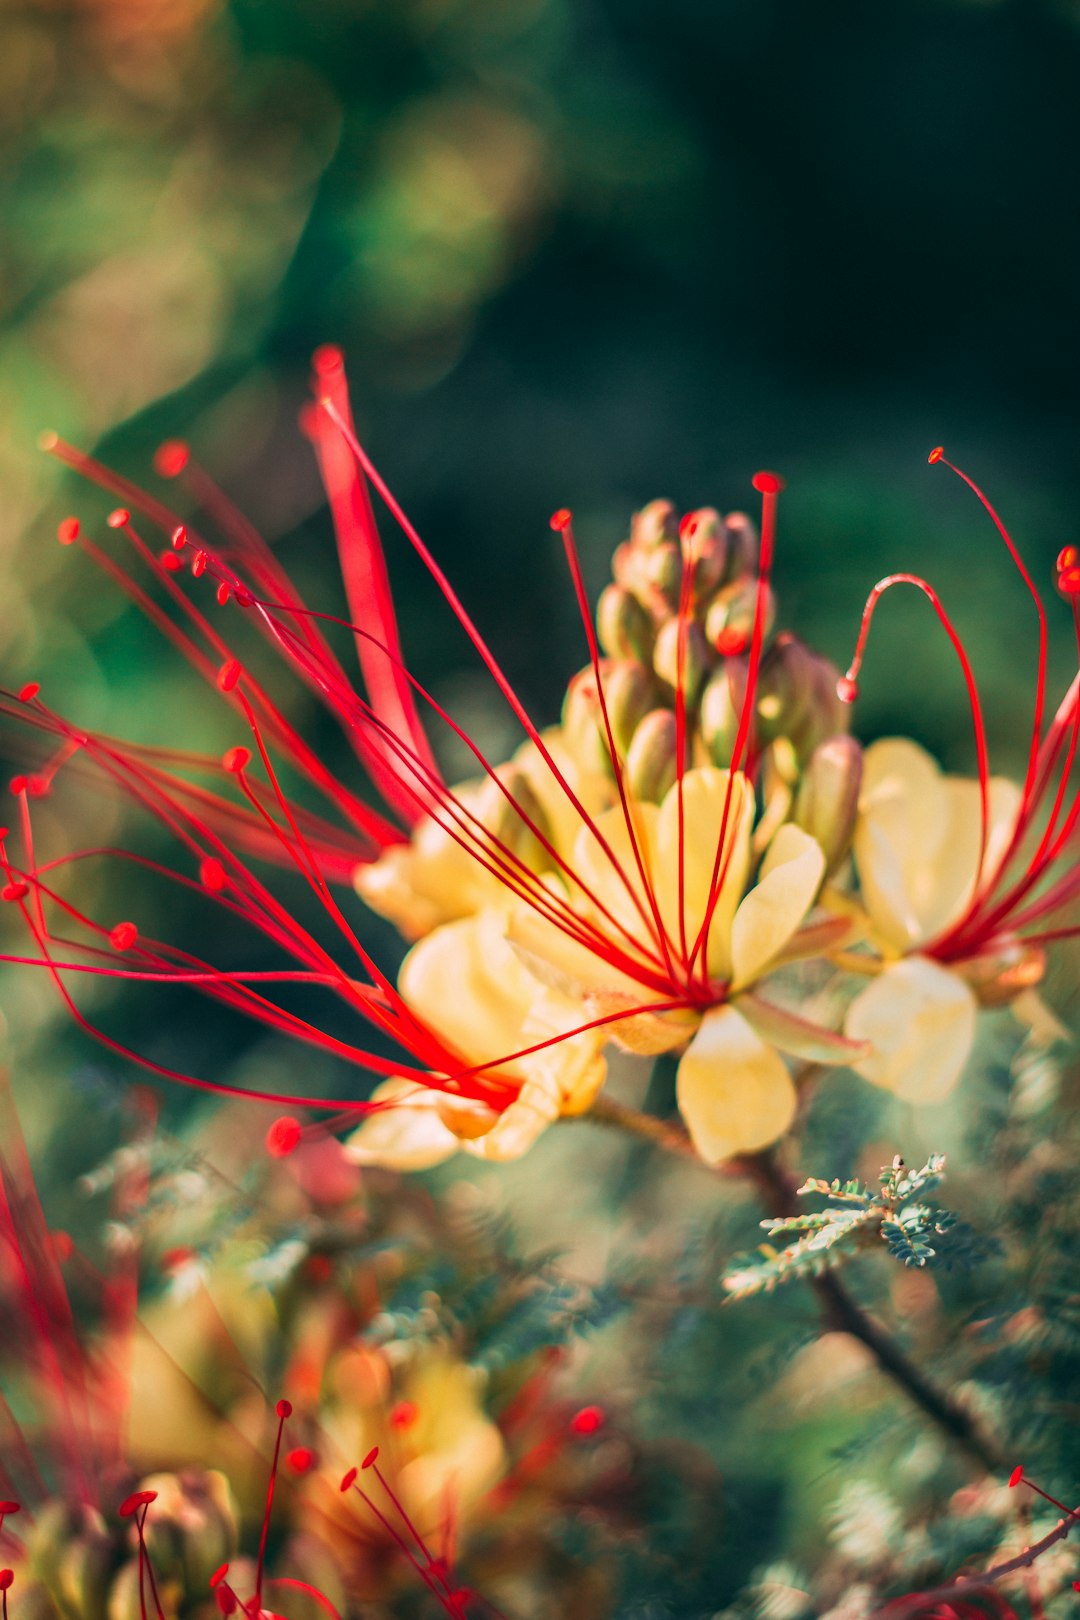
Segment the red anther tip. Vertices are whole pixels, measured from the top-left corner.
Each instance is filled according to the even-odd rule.
[[[47,453],[52,452],[60,442],[58,434],[52,430],[44,430],[38,436],[37,441],[37,445],[40,450]]]
[[[375,1446],[367,1453],[362,1462],[361,1467],[364,1470],[368,1470],[377,1461],[379,1454],[379,1447]]]
[[[226,605],[229,600],[231,593],[230,588],[224,581],[217,586],[216,597],[218,604],[222,606]]]
[[[266,1133],[265,1142],[266,1150],[269,1155],[276,1158],[284,1158],[294,1152],[300,1141],[302,1133],[300,1122],[294,1116],[281,1116],[272,1122]]]
[[[357,1468],[354,1466],[347,1471],[342,1478],[339,1489],[343,1493],[350,1489],[356,1480],[358,1472]]]
[[[180,550],[186,545],[188,536],[186,526],[184,525],[178,525],[173,531],[170,537],[170,544],[174,550]]]
[[[315,349],[312,358],[312,366],[318,376],[328,376],[342,369],[344,362],[344,357],[342,351],[338,346],[331,344],[324,344]]]
[[[157,1492],[153,1490],[139,1490],[126,1497],[117,1510],[120,1517],[129,1518],[142,1507],[147,1506],[157,1499]]]
[[[603,1424],[605,1420],[605,1414],[599,1406],[593,1405],[584,1407],[573,1416],[569,1425],[571,1432],[581,1435],[589,1435],[595,1433]]]
[[[234,589],[234,598],[237,604],[242,607],[251,606],[255,599],[253,593],[245,587],[239,586]]]
[[[749,644],[749,638],[744,631],[731,628],[725,628],[718,633],[714,641],[715,650],[724,657],[737,656],[744,652]]]
[[[129,921],[123,921],[115,926],[110,932],[109,937],[110,941],[116,950],[123,952],[129,950],[138,938],[138,931],[136,925]]]
[[[19,774],[10,779],[9,787],[12,794],[16,796],[26,791],[27,787],[27,778],[24,774]]]
[[[61,545],[72,545],[77,539],[80,532],[80,523],[78,518],[71,516],[62,520],[57,527],[57,539]]]
[[[1060,550],[1056,559],[1056,567],[1059,572],[1074,566],[1080,561],[1076,546],[1070,545]]]
[[[836,691],[838,699],[845,704],[850,704],[857,700],[858,690],[856,681],[848,675],[844,675],[837,680]]]
[[[234,689],[242,672],[242,666],[238,660],[232,659],[222,665],[219,670],[217,678],[217,685],[221,691],[227,693]]]
[[[61,1229],[50,1233],[50,1242],[55,1257],[61,1264],[70,1259],[74,1251],[74,1244],[71,1235]]]
[[[1058,575],[1058,588],[1064,595],[1075,595],[1080,593],[1080,567],[1067,567]]]
[[[0,1571],[0,1591],[6,1591],[11,1588],[14,1578],[14,1571],[10,1568],[5,1568]]]
[[[108,526],[113,529],[121,529],[130,523],[130,513],[128,509],[120,507],[114,510],[109,514],[106,520]]]
[[[698,519],[696,513],[686,513],[680,521],[679,530],[680,539],[688,539],[692,537],[696,531],[698,526]]]
[[[209,1578],[209,1584],[210,1588],[215,1590],[226,1577],[229,1570],[229,1564],[226,1562],[219,1566]]]
[[[6,1516],[17,1513],[21,1510],[21,1505],[18,1501],[11,1499],[6,1500],[0,1500],[0,1516]]]
[[[1017,1465],[1011,1472],[1008,1483],[1010,1488],[1015,1488],[1023,1480],[1023,1465]]]
[[[11,882],[0,891],[0,900],[7,902],[14,902],[22,899],[30,892],[27,884],[19,882]]]
[[[572,522],[572,513],[570,509],[562,508],[555,511],[550,518],[550,527],[555,532],[565,532]]]
[[[28,703],[37,696],[40,690],[40,683],[36,682],[29,682],[22,687],[18,693],[18,698],[20,702]]]
[[[222,762],[224,768],[227,772],[238,774],[244,770],[251,761],[251,751],[241,745],[227,750],[223,757]]]
[[[419,1414],[418,1408],[415,1403],[403,1400],[395,1404],[389,1414],[388,1421],[392,1428],[402,1430],[411,1427],[416,1421]]]
[[[1072,1589],[1080,1594],[1080,1580],[1074,1580],[1072,1583]]]
[[[182,566],[181,560],[173,551],[165,551],[160,554],[159,559],[160,566],[167,572],[176,572],[180,570]]]
[[[199,578],[205,571],[208,559],[206,552],[202,550],[198,550],[192,560],[191,569],[193,577]]]
[[[928,456],[928,464],[933,465],[941,461],[944,455],[944,450],[942,446],[938,446],[931,450]]]
[[[197,1258],[196,1251],[189,1246],[177,1246],[169,1249],[162,1254],[160,1261],[160,1265],[163,1272],[170,1273],[177,1271],[189,1264]]]
[[[760,471],[752,477],[752,486],[757,493],[775,495],[780,493],[785,488],[784,481],[778,474],[768,471]]]
[[[277,1416],[281,1419],[288,1419],[292,1414],[293,1409],[292,1404],[289,1400],[282,1398],[277,1402],[275,1410]]]
[[[186,468],[190,459],[190,448],[183,440],[169,440],[162,443],[155,453],[153,460],[154,467],[159,476],[169,479],[176,477]]]
[[[292,1449],[286,1455],[285,1461],[290,1470],[298,1474],[306,1473],[313,1467],[315,1460],[314,1452],[309,1448],[300,1446]]]
[[[199,874],[201,885],[211,892],[220,892],[226,887],[226,877],[224,869],[220,861],[212,857],[208,857],[200,863]]]

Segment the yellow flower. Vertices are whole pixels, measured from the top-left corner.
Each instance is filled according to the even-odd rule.
[[[980,863],[981,824],[979,781],[943,774],[928,752],[906,738],[882,739],[867,750],[854,848],[862,899],[886,965],[849,1007],[845,1028],[851,1039],[871,1042],[872,1054],[853,1065],[867,1078],[915,1103],[939,1101],[948,1094],[965,1065],[974,1039],[977,999],[970,983],[952,966],[935,958],[932,947],[969,909],[982,873],[996,870],[1012,837],[1020,808],[1020,789],[1003,778],[989,778],[987,844]]]
[[[406,1004],[415,1009],[448,1047],[461,1055],[463,1069],[498,1063],[498,1075],[521,1085],[517,1097],[499,1113],[476,1101],[394,1077],[377,1088],[371,1100],[381,1105],[349,1139],[347,1150],[355,1161],[405,1170],[427,1168],[442,1161],[462,1147],[481,1157],[503,1161],[523,1155],[546,1126],[563,1114],[578,1113],[589,1107],[605,1080],[604,1029],[578,1030],[581,1008],[571,997],[538,984],[507,943],[502,912],[491,909],[437,928],[411,950],[402,967],[398,988]]]
[[[501,1114],[404,1081],[390,1081],[374,1095],[388,1106],[368,1119],[349,1142],[359,1162],[417,1169],[439,1162],[460,1146],[493,1159],[517,1156],[557,1117],[588,1109],[605,1078],[601,1047],[608,1038],[642,1054],[684,1048],[676,1079],[679,1105],[698,1152],[711,1163],[772,1144],[792,1123],[796,1091],[777,1046],[805,1057],[834,1057],[846,1043],[761,999],[750,988],[791,952],[820,886],[826,861],[816,841],[795,826],[783,825],[772,839],[753,886],[746,890],[752,866],[753,790],[743,774],[702,767],[688,772],[658,806],[631,800],[580,826],[567,864],[574,877],[548,877],[552,915],[524,902],[437,928],[406,958],[399,987],[404,997],[471,1066],[575,1029],[558,1043],[499,1064],[499,1072],[522,1080],[520,1096]]]

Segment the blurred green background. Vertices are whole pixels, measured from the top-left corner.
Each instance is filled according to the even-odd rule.
[[[998,502],[1043,583],[1059,546],[1076,538],[1080,226],[1075,194],[1080,88],[1080,7],[1063,3],[787,3],[777,0],[130,0],[6,3],[0,24],[0,661],[9,685],[40,678],[56,708],[119,734],[217,749],[236,739],[234,722],[83,558],[54,544],[55,521],[72,508],[98,533],[109,504],[35,450],[36,433],[51,426],[156,490],[149,457],[160,438],[181,434],[292,566],[314,606],[338,608],[330,529],[309,448],[295,428],[313,346],[331,340],[346,349],[360,431],[539,719],[555,718],[566,679],[587,653],[547,514],[571,505],[595,588],[632,510],[656,495],[729,509],[752,502],[751,473],[769,464],[786,474],[778,570],[780,619],[845,664],[869,585],[895,567],[930,574],[975,656],[997,769],[1021,764],[1034,689],[1035,614],[976,500],[925,452],[941,440]],[[899,592],[879,614],[855,722],[863,735],[913,731],[955,768],[973,767],[971,729],[953,655],[921,596]],[[514,745],[459,630],[384,525],[412,666],[498,756]],[[112,812],[41,804],[42,840],[105,842]],[[49,986],[22,973],[9,1014],[32,1027],[56,1011]],[[295,682],[275,687],[303,727],[347,766]],[[1069,617],[1056,603],[1051,634],[1059,690],[1074,666]],[[109,904],[146,915],[150,898],[125,892]]]

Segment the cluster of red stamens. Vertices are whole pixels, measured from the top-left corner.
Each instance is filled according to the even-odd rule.
[[[35,682],[0,706],[56,739],[57,750],[43,772],[14,779],[25,855],[17,866],[0,836],[5,899],[19,907],[38,954],[7,958],[45,967],[75,1020],[115,1051],[135,1056],[83,1017],[64,979],[69,972],[191,986],[288,1034],[378,1074],[404,1075],[483,1102],[498,1112],[515,1097],[519,1084],[494,1065],[469,1067],[407,1006],[358,938],[331,892],[364,861],[402,839],[421,816],[430,814],[471,857],[520,899],[578,943],[641,984],[643,1005],[584,1022],[583,1030],[641,1013],[704,1006],[722,999],[727,986],[709,981],[705,945],[734,850],[731,780],[717,836],[704,920],[690,939],[682,907],[675,938],[663,921],[604,697],[601,662],[568,511],[556,515],[588,640],[610,751],[612,774],[634,857],[628,871],[590,816],[444,574],[363,451],[353,431],[340,355],[326,348],[314,358],[319,402],[304,415],[322,467],[335,522],[351,620],[305,608],[268,546],[176,441],[161,449],[157,471],[182,478],[226,542],[217,550],[160,502],[56,438],[45,441],[49,452],[125,501],[107,520],[167,594],[167,609],[71,518],[60,525],[60,540],[79,546],[135,603],[246,723],[255,747],[233,746],[219,759],[124,744],[71,724],[45,703]],[[581,821],[591,830],[640,916],[640,929],[620,921],[540,827],[490,763],[402,662],[386,571],[368,487],[378,493],[430,573],[506,702]],[[203,895],[277,944],[296,964],[278,971],[230,971],[146,935],[134,920],[100,925],[61,895],[52,880],[63,869],[107,853]],[[102,777],[166,825],[190,858],[193,874],[123,850],[84,850],[39,865],[35,860],[29,803],[69,761]],[[226,637],[177,583],[186,561],[193,577],[214,581],[218,601],[243,611],[336,717],[390,814],[375,811],[332,774],[291,725]],[[551,865],[591,902],[593,916],[585,916],[479,819],[442,779],[420,723],[417,699],[464,742],[519,821],[543,844]],[[753,481],[764,502],[759,579],[732,770],[754,770],[754,690],[765,637],[765,601],[772,561],[779,478],[762,473]],[[329,989],[408,1055],[390,1061],[328,1033],[272,998],[274,984]],[[347,966],[293,917],[246,862],[251,855],[301,873],[352,961]],[[343,828],[294,804],[282,784],[271,749],[329,800]],[[353,687],[319,627],[324,620],[352,631],[366,695]],[[676,690],[681,870],[683,837],[682,795],[687,717],[681,660]],[[273,1099],[356,1115],[370,1105],[306,1096]],[[155,553],[134,523],[138,511],[170,539],[166,551]],[[686,544],[680,610],[687,621],[694,588],[692,548]],[[58,912],[79,930],[79,939],[55,934],[48,914]],[[155,1072],[212,1090],[227,1089],[148,1062]],[[565,1033],[504,1057],[503,1063],[568,1037]],[[231,782],[241,799],[220,790]]]
[[[1044,733],[1047,674],[1047,616],[1042,597],[1002,519],[974,481],[936,448],[929,456],[930,464],[944,463],[973,491],[992,521],[1034,605],[1038,623],[1038,651],[1031,740],[1017,819],[1003,850],[994,862],[987,859],[990,829],[990,772],[983,709],[971,664],[958,632],[933,588],[921,577],[907,573],[892,574],[878,582],[868,598],[851,666],[837,687],[840,698],[850,703],[857,695],[857,680],[872,619],[880,598],[896,584],[912,584],[928,598],[955,650],[965,682],[972,715],[980,796],[980,849],[975,883],[963,912],[936,938],[919,947],[945,963],[992,955],[1020,943],[1035,947],[1078,933],[1074,926],[1049,926],[1080,894],[1080,868],[1075,859],[1075,836],[1080,810],[1080,790],[1070,787],[1080,728],[1080,674],[1073,680]],[[1080,645],[1080,569],[1076,547],[1067,546],[1057,555],[1057,587],[1071,606],[1078,649]]]

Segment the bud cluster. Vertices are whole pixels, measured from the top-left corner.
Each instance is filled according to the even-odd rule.
[[[53,1499],[38,1510],[25,1541],[25,1562],[19,1573],[20,1615],[30,1620],[143,1620],[145,1589],[138,1552],[138,1539],[132,1517],[119,1512],[109,1520],[94,1506]],[[218,1472],[191,1469],[175,1474],[157,1474],[141,1482],[144,1493],[154,1495],[153,1510],[145,1522],[145,1544],[166,1614],[210,1613],[210,1576],[234,1553],[237,1540],[236,1508],[226,1478]]]
[[[612,741],[632,796],[658,803],[676,780],[681,728],[684,769],[705,765],[730,767],[748,701],[750,757],[764,758],[767,775],[784,791],[795,820],[818,838],[833,866],[846,854],[854,820],[861,770],[861,750],[846,734],[846,710],[837,695],[838,669],[789,632],[773,635],[775,602],[771,587],[758,579],[759,543],[756,527],[746,515],[703,508],[680,520],[671,502],[655,500],[634,517],[629,538],[614,554],[613,580],[600,595],[597,613],[603,705],[596,670],[588,665],[570,681],[561,718],[565,741],[583,770],[613,775]],[[749,655],[759,612],[764,649],[754,669]]]

